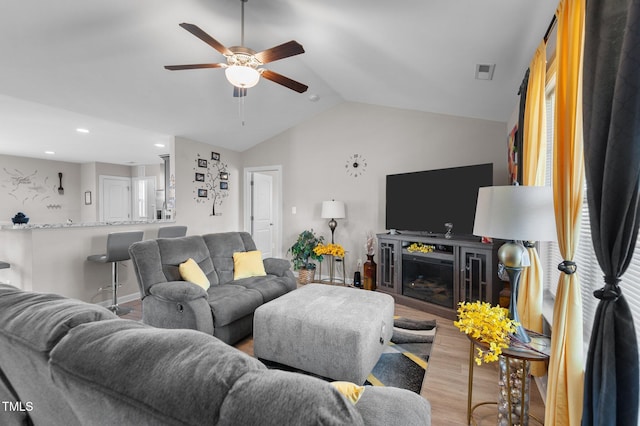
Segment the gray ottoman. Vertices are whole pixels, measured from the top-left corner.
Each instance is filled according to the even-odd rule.
[[[279,363],[335,380],[343,380],[363,384],[392,336],[393,328],[394,299],[386,294],[345,287],[320,284],[309,284],[258,307],[254,315],[254,354],[258,358]]]

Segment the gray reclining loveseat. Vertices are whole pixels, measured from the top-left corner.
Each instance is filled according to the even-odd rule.
[[[286,259],[264,258],[264,267],[267,275],[234,280],[234,252],[256,251],[256,247],[249,233],[243,232],[227,232],[167,239],[147,240],[133,244],[129,250],[138,280],[142,301],[144,323],[161,328],[182,328],[199,330],[215,336],[226,343],[233,344],[252,333],[253,315],[256,308],[296,288],[296,280]],[[202,287],[183,280],[179,271],[179,265],[191,257],[197,263],[208,278],[211,285],[206,292]]]

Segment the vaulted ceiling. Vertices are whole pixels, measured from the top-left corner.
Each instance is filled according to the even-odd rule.
[[[158,158],[154,143],[165,143],[173,134],[241,152],[344,101],[348,101],[506,122],[517,103],[517,90],[536,46],[540,43],[557,6],[556,0],[407,0],[400,2],[373,0],[249,0],[245,5],[245,45],[258,51],[295,39],[304,46],[306,53],[269,64],[265,67],[310,86],[302,95],[262,78],[242,102],[232,96],[232,89],[221,69],[166,71],[164,65],[225,61],[221,54],[177,25],[183,22],[195,24],[227,47],[241,44],[241,0],[55,0],[0,0],[0,153],[81,162],[147,163]],[[492,81],[475,79],[476,64],[496,64]],[[91,129],[89,134],[77,134],[78,127]],[[45,150],[56,151],[54,157],[44,154]]]

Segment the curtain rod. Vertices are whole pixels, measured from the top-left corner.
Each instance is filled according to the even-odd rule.
[[[552,32],[553,28],[555,25],[557,21],[557,18],[555,14],[554,15],[545,33],[544,38],[545,43],[547,42],[551,32]]]
[[[544,40],[545,44],[548,40],[548,38],[554,27],[557,21],[557,18],[555,14],[554,15],[545,33],[544,38]],[[523,91],[523,90],[528,82],[528,78],[530,70],[528,69],[527,69],[522,83],[521,84],[517,93],[520,96]]]

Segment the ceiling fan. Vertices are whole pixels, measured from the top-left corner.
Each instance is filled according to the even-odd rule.
[[[213,63],[182,65],[170,65],[163,67],[168,70],[181,70],[211,68],[225,68],[225,74],[228,80],[234,87],[234,97],[240,97],[246,96],[247,90],[257,84],[261,76],[267,79],[300,93],[304,93],[308,88],[308,86],[270,70],[260,67],[265,64],[289,57],[304,53],[304,47],[294,40],[283,44],[258,52],[244,46],[244,4],[248,0],[240,0],[242,5],[241,20],[241,45],[227,48],[194,24],[184,23],[178,24],[183,28],[209,45],[225,56],[227,63]]]

